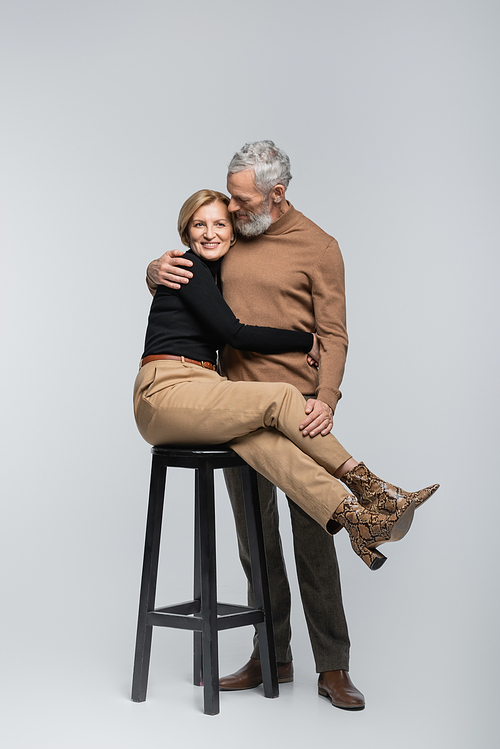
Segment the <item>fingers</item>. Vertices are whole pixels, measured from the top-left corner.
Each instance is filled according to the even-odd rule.
[[[167,281],[169,280],[163,279],[165,280],[160,280],[160,281],[159,285],[163,285],[169,288],[174,289],[179,289],[181,288],[180,284],[173,282]]]
[[[305,409],[304,409],[306,414],[310,414],[313,410],[317,401],[314,399],[308,399],[305,405]]]
[[[187,265],[192,266],[192,261],[185,257],[185,251],[176,248],[167,251],[159,258],[159,262],[169,261],[169,259],[175,259],[173,258],[182,259]]]
[[[176,283],[188,283],[193,275],[191,271],[180,268],[172,269],[172,264],[167,265],[161,265],[158,272],[158,276],[161,280],[161,284],[165,281],[170,281]]]
[[[305,410],[307,415],[299,427],[304,436],[309,436],[313,437],[319,434],[324,436],[331,431],[333,424],[333,413],[331,408],[326,404],[320,401],[315,401],[311,399],[307,401]]]
[[[313,366],[317,368],[319,367],[320,356],[320,352],[319,343],[317,335],[313,332],[313,345],[311,349],[307,355],[307,362],[309,366]]]
[[[323,436],[327,435],[331,431],[333,424],[333,419],[323,417],[319,417],[315,419],[303,428],[302,433],[304,436],[308,436],[313,437],[319,434]]]
[[[178,257],[166,258],[161,264],[162,266],[167,268],[171,266],[176,267],[180,272],[183,265],[186,268],[190,268],[193,264],[191,260],[182,256]],[[193,276],[191,272],[182,270],[182,272],[189,272],[189,276]]]
[[[175,250],[167,251],[159,260],[158,275],[159,283],[173,289],[179,289],[181,284],[187,284],[193,275],[189,268],[193,265],[192,261],[185,257],[181,250]]]

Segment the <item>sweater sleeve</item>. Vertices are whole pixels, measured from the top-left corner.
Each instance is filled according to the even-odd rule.
[[[309,352],[313,344],[313,335],[308,332],[247,325],[240,322],[224,300],[208,268],[195,256],[189,256],[193,261],[193,276],[189,283],[182,286],[178,294],[203,324],[222,344],[226,343],[236,349],[251,351],[263,354],[275,354],[293,351]]]
[[[319,338],[321,355],[316,394],[319,400],[327,403],[334,409],[341,396],[340,387],[344,371],[348,345],[346,322],[344,267],[342,256],[337,241],[332,239],[321,255],[318,263],[313,272],[312,283],[312,292],[317,333]]]

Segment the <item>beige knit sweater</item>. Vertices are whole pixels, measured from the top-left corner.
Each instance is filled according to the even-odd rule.
[[[239,238],[222,263],[222,283],[224,297],[241,322],[248,324],[304,330],[317,333],[321,342],[321,360],[319,372],[308,366],[303,353],[294,352],[276,355],[262,355],[250,352],[238,351],[226,346],[221,359],[222,373],[232,380],[287,382],[293,384],[305,395],[316,394],[318,398],[334,408],[341,395],[339,388],[343,377],[348,343],[346,327],[344,272],[343,261],[337,241],[289,205],[287,212],[262,235],[251,239]]]

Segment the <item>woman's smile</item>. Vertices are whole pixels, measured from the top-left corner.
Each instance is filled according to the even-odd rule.
[[[191,248],[198,256],[208,260],[216,260],[224,256],[229,249],[233,238],[233,230],[231,218],[226,205],[221,200],[201,206],[194,214],[189,224],[189,235]]]

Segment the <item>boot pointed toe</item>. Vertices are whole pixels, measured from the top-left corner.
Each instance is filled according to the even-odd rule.
[[[434,484],[416,492],[408,492],[381,479],[370,471],[362,462],[342,476],[340,480],[344,483],[363,506],[371,511],[392,513],[397,511],[406,500],[413,500],[416,508],[420,506],[436,492],[440,485]]]

